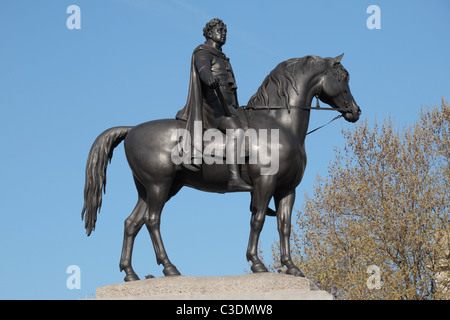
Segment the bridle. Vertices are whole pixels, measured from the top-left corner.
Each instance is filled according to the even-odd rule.
[[[345,97],[342,90],[341,93],[340,93],[345,106],[344,108],[338,108],[320,107],[319,102],[319,97],[321,93],[323,85],[320,85],[317,91],[314,96],[316,99],[316,107],[298,107],[302,109],[313,110],[323,110],[338,111],[342,113],[346,113],[351,112],[348,101]],[[337,69],[334,64],[333,66],[327,69],[323,74],[323,76],[321,81],[322,83],[325,76],[326,76],[329,71],[335,71],[337,72],[332,72],[333,77],[337,78],[339,82],[341,80],[340,79],[337,74],[338,70]]]
[[[275,110],[286,109],[290,112],[291,109],[317,110],[321,110],[336,111],[341,112],[341,114],[335,117],[327,123],[313,130],[309,131],[306,135],[310,134],[326,126],[332,122],[342,117],[346,113],[351,112],[349,104],[342,91],[341,92],[342,97],[345,107],[343,108],[321,107],[319,103],[319,97],[321,93],[323,85],[320,85],[317,91],[314,96],[316,99],[316,107],[306,106],[297,106],[293,107],[279,106],[243,106],[244,110],[268,110],[266,111]],[[338,77],[337,73],[339,72],[334,65],[323,72],[323,77],[321,81],[322,83],[324,78],[329,71],[336,70],[336,72],[332,72],[332,75],[336,78]],[[337,79],[340,81],[340,78]]]

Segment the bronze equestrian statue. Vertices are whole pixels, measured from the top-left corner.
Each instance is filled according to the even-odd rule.
[[[91,147],[87,162],[82,216],[88,236],[94,230],[102,199],[102,191],[105,187],[107,163],[111,160],[114,148],[124,140],[125,151],[138,193],[138,201],[130,216],[126,219],[120,269],[126,273],[125,281],[139,280],[131,265],[134,240],[141,227],[145,224],[150,234],[155,251],[157,264],[163,264],[163,272],[167,277],[181,274],[171,262],[165,250],[160,232],[160,217],[165,203],[185,186],[203,191],[221,193],[241,191],[230,186],[229,181],[233,180],[233,170],[240,172],[240,177],[251,190],[251,228],[246,257],[252,263],[251,270],[256,273],[268,271],[258,256],[258,240],[267,215],[276,215],[280,239],[281,263],[286,266],[288,275],[305,276],[291,259],[290,247],[291,217],[295,196],[295,189],[302,179],[306,164],[305,139],[308,127],[313,98],[320,100],[342,114],[343,118],[350,122],[357,122],[361,112],[349,89],[349,74],[340,62],[343,55],[333,58],[323,58],[311,55],[282,62],[273,69],[245,106],[238,106],[235,94],[235,84],[230,65],[226,75],[222,68],[228,60],[203,49],[194,52],[191,74],[191,86],[197,86],[202,91],[190,88],[189,93],[196,97],[189,97],[188,101],[202,102],[201,111],[205,113],[194,115],[204,125],[223,130],[237,125],[234,120],[226,119],[221,123],[226,108],[237,108],[239,116],[258,137],[246,146],[251,153],[266,147],[270,154],[278,154],[276,171],[269,174],[262,174],[269,164],[260,160],[250,161],[230,169],[226,163],[201,164],[190,167],[183,163],[174,163],[173,155],[184,138],[173,139],[177,131],[188,126],[187,107],[178,113],[177,119],[164,119],[151,121],[135,126],[123,126],[110,128],[99,135]],[[197,53],[200,60],[203,55],[215,60],[209,71],[209,63],[204,69],[202,62],[197,60]],[[267,207],[272,197],[275,204],[275,213]],[[263,139],[263,133],[269,133],[268,139]],[[225,43],[225,38],[219,40]],[[226,101],[225,105],[219,100]]]

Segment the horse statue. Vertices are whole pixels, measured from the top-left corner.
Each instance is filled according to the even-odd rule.
[[[278,152],[278,166],[276,172],[262,174],[262,169],[268,165],[261,161],[245,162],[241,167],[243,179],[254,188],[251,194],[251,229],[246,256],[254,273],[269,272],[258,256],[258,240],[267,215],[275,215],[280,239],[280,261],[286,268],[286,273],[296,276],[305,276],[292,261],[290,250],[291,217],[295,196],[295,189],[302,179],[306,164],[305,144],[311,109],[326,109],[319,107],[310,107],[314,97],[339,112],[344,119],[350,122],[357,122],[361,112],[350,91],[348,71],[340,63],[343,54],[334,58],[324,58],[310,55],[281,62],[270,73],[243,109],[249,127],[259,134],[264,129],[277,133],[278,141],[266,142],[269,152]],[[208,192],[227,193],[227,164],[202,164],[201,169],[195,172],[173,162],[172,155],[179,141],[171,137],[179,127],[177,119],[162,119],[147,122],[136,126],[121,126],[108,129],[99,135],[91,147],[87,160],[82,217],[85,221],[85,227],[88,237],[94,229],[106,184],[106,171],[108,162],[112,157],[114,148],[123,141],[127,160],[132,171],[138,194],[138,201],[130,216],[125,220],[124,235],[119,271],[126,271],[125,281],[139,280],[131,265],[134,240],[141,227],[145,224],[150,234],[158,264],[162,264],[164,276],[181,275],[169,259],[164,247],[160,231],[160,218],[165,203],[185,186]],[[274,197],[275,210],[269,209],[269,202]],[[259,147],[252,145],[248,148],[255,150]]]

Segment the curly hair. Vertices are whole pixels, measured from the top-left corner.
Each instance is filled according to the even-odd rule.
[[[203,34],[206,39],[209,39],[208,33],[215,27],[218,26],[222,26],[226,29],[227,27],[221,19],[215,18],[211,20],[210,20],[203,29]]]

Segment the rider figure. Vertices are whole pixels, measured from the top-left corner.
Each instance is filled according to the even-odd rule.
[[[233,148],[234,159],[227,159],[228,168],[230,176],[228,184],[229,189],[235,191],[252,191],[253,187],[247,184],[240,176],[237,159],[239,147],[237,141],[242,141],[243,130],[239,120],[235,115],[235,110],[239,107],[236,92],[237,87],[234,75],[229,60],[221,50],[226,41],[227,28],[223,21],[216,18],[207,23],[203,31],[206,41],[194,50],[192,58],[190,83],[188,99],[186,106],[178,112],[176,118],[187,122],[186,128],[189,132],[193,127],[193,121],[201,121],[204,129],[216,128],[225,133],[227,129],[233,129],[234,134],[227,137],[227,148]]]

